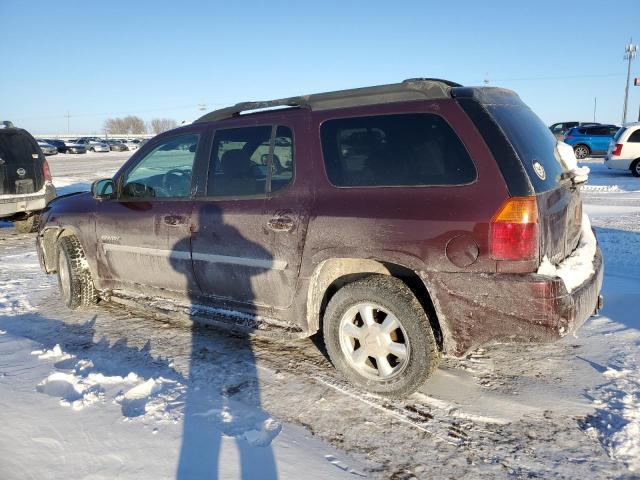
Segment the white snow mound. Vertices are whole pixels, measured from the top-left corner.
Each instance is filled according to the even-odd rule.
[[[570,293],[579,286],[594,273],[593,265],[593,261],[597,248],[597,244],[595,236],[591,228],[591,224],[588,215],[583,212],[582,223],[581,237],[577,248],[569,256],[558,265],[553,265],[545,255],[538,269],[537,273],[542,275],[551,276],[558,276],[562,279],[568,292]]]
[[[572,171],[575,175],[573,180],[577,183],[584,183],[587,181],[590,170],[587,166],[579,167],[578,162],[573,149],[571,146],[563,142],[557,142],[557,150],[561,159],[569,171]]]

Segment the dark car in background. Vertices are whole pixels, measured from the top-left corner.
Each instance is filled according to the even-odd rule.
[[[572,128],[579,126],[596,125],[600,124],[596,122],[586,122],[570,121],[568,122],[561,122],[552,124],[549,128],[554,135],[555,135],[558,140],[563,140],[566,133]]]
[[[59,153],[65,153],[67,148],[65,142],[61,140],[57,139],[43,139],[45,142],[55,147]]]
[[[65,149],[65,153],[78,154],[86,154],[87,150],[86,145],[78,143],[74,140],[64,140]]]
[[[572,128],[567,132],[564,138],[564,142],[572,146],[577,159],[583,159],[593,155],[605,155],[609,147],[611,141],[621,127],[614,125],[586,125]]]
[[[0,219],[13,222],[18,232],[27,233],[37,230],[39,221],[39,214],[56,195],[47,161],[37,141],[25,130],[15,127],[9,122],[4,122],[0,127]]]
[[[443,80],[415,79],[393,84],[260,102],[249,102],[212,112],[191,124],[156,136],[136,151],[112,178],[95,181],[90,191],[52,201],[44,215],[36,246],[45,272],[58,274],[62,298],[69,308],[88,306],[102,298],[172,299],[167,315],[185,312],[227,328],[243,331],[264,331],[285,338],[303,338],[321,331],[331,362],[353,383],[375,394],[400,397],[415,391],[437,367],[442,354],[460,355],[487,342],[540,342],[558,340],[576,329],[601,305],[602,259],[594,234],[583,214],[578,178],[561,159],[556,138],[515,93],[502,88],[466,87]],[[568,282],[554,273],[538,273],[540,265],[562,265],[569,256],[585,265]],[[144,307],[158,313],[158,302]]]

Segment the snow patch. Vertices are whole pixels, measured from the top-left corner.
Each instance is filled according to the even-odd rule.
[[[71,406],[74,410],[79,410],[85,407],[101,400],[102,396],[102,390],[97,386],[93,385],[91,386],[83,385],[75,375],[61,372],[54,372],[39,384],[37,385],[36,390],[47,395],[60,398],[60,404],[64,406]]]
[[[578,166],[578,162],[573,149],[571,146],[563,142],[557,142],[557,150],[561,159],[569,171],[573,172],[574,176],[572,180],[576,183],[583,183],[587,182],[590,171],[590,168],[585,166],[581,167]]]
[[[569,256],[558,265],[553,265],[545,255],[536,273],[547,276],[558,276],[562,279],[568,292],[570,293],[590,277],[594,273],[593,262],[597,248],[597,242],[594,234],[591,228],[591,224],[587,214],[583,212],[582,223],[581,237],[577,248]]]
[[[36,350],[31,352],[32,355],[38,355],[38,359],[42,360],[51,359],[59,360],[59,361],[71,359],[75,357],[67,353],[63,352],[59,344],[56,344],[52,349],[44,351],[40,350]]]

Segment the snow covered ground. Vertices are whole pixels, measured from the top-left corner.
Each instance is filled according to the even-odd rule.
[[[463,359],[448,358],[427,385],[405,401],[389,401],[361,393],[342,381],[312,339],[287,343],[245,339],[181,321],[156,320],[104,304],[89,311],[69,312],[58,299],[56,280],[40,273],[31,235],[18,234],[7,222],[0,225],[0,478],[281,478],[285,479],[382,478],[640,478],[640,294],[640,181],[623,172],[608,171],[599,160],[592,160],[589,184],[584,187],[585,210],[590,216],[605,256],[605,309],[573,335],[551,345],[493,345],[476,350]],[[126,153],[50,156],[52,173],[61,193],[87,188],[93,179],[111,175],[127,157]]]

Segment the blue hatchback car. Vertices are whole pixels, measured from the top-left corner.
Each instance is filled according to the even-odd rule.
[[[571,128],[566,134],[564,138],[564,142],[572,146],[577,159],[583,159],[591,155],[606,155],[610,142],[620,127],[613,125],[593,125],[591,126],[583,126]]]

